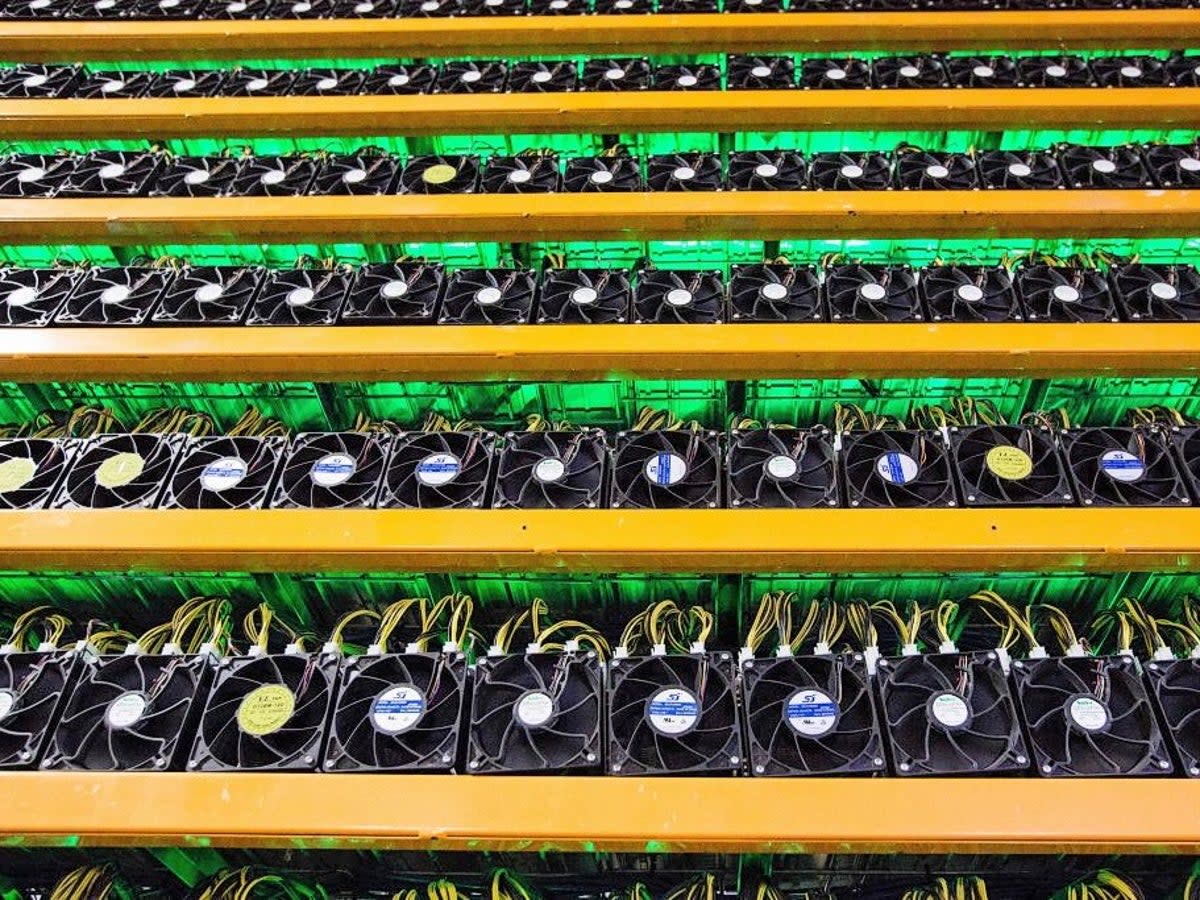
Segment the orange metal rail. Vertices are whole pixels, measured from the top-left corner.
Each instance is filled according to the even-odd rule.
[[[176,199],[170,198],[10,200],[0,205],[0,233],[9,244],[83,243],[134,244],[165,242],[280,242],[353,240],[388,243],[427,239],[525,241],[687,239],[760,239],[838,236],[842,238],[1014,236],[1128,237],[1183,236],[1200,232],[1200,191],[1143,191],[793,192],[488,195]]]
[[[1065,11],[727,14],[374,20],[146,22],[6,21],[0,36],[0,59],[36,61],[94,59],[217,59],[279,57],[423,56],[605,52],[635,53],[781,51],[1121,48],[1134,36],[1139,47],[1192,47],[1200,37],[1200,11],[1190,10]]]
[[[1200,328],[1167,324],[883,324],[570,325],[280,328],[181,328],[153,330],[99,328],[0,330],[0,380],[26,382],[59,380],[66,371],[76,380],[233,381],[314,380],[319,381],[422,380],[456,381],[502,379],[565,381],[603,380],[615,377],[732,379],[818,377],[1070,377],[1194,375],[1200,371]]]
[[[280,510],[246,511],[107,510],[10,512],[0,517],[0,545],[10,569],[209,571],[378,571],[665,572],[1064,571],[1187,571],[1200,565],[1200,513],[1190,509],[1020,509],[816,510]]]
[[[0,129],[11,138],[38,139],[287,135],[501,133],[621,133],[625,132],[922,129],[1004,130],[1018,128],[1200,128],[1200,88],[1159,89],[967,89],[961,90],[672,92],[410,96],[69,100],[0,100]]]
[[[6,804],[0,834],[33,845],[96,845],[468,850],[684,852],[867,853],[1195,853],[1200,850],[1200,782],[1183,780],[938,779],[935,795],[925,779],[574,778],[550,791],[544,777],[499,776],[131,773],[51,773],[0,774]],[[326,789],[337,792],[337,803],[312,802],[317,778],[335,780]]]

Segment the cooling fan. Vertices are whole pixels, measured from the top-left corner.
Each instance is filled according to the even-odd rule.
[[[730,153],[728,160],[728,179],[730,189],[753,191],[776,190],[801,190],[807,188],[807,171],[803,155],[794,151],[750,151]]]
[[[0,440],[0,509],[42,509],[56,491],[73,458],[74,447],[67,441],[43,438],[13,438]]]
[[[176,70],[158,73],[148,86],[145,96],[159,98],[196,98],[221,96],[227,72],[218,69],[206,70],[194,69],[192,70]]]
[[[163,508],[208,509],[256,509],[265,506],[286,448],[287,440],[281,437],[211,436],[192,439],[182,453],[180,462],[169,483],[161,504]]]
[[[643,183],[638,159],[625,155],[572,158],[567,161],[564,178],[565,189],[569,192],[634,192],[643,190]]]
[[[400,167],[394,158],[381,153],[361,152],[353,155],[328,156],[323,159],[308,192],[313,196],[380,195],[390,193]]]
[[[56,324],[95,325],[140,325],[148,318],[160,297],[173,280],[175,273],[171,268],[151,268],[122,267],[91,269],[84,274],[55,317]]]
[[[950,428],[950,439],[959,486],[966,505],[1009,506],[1019,505],[1056,506],[1073,504],[1074,496],[1053,435],[1046,429],[1001,424]]]
[[[434,92],[445,94],[481,94],[498,93],[503,92],[507,78],[507,63],[500,61],[468,61],[451,61],[443,64],[435,79]]]
[[[727,494],[730,507],[765,508],[809,508],[838,505],[837,475],[833,444],[827,429],[818,426],[810,430],[798,429],[766,428],[731,432],[727,452]]]
[[[651,156],[647,160],[647,181],[650,191],[716,191],[721,189],[723,180],[720,158],[716,154],[691,152]]]
[[[1200,659],[1190,658],[1177,660],[1148,662],[1145,667],[1152,698],[1174,746],[1182,771],[1191,777],[1200,777],[1200,730],[1195,726],[1200,713]]]
[[[71,97],[81,99],[134,99],[144,95],[155,77],[153,72],[146,71],[89,71],[73,86]],[[108,2],[108,0],[99,0],[99,2]]]
[[[1086,61],[1078,56],[1028,56],[1018,58],[1017,63],[1020,85],[1032,87],[1091,87],[1096,84]]]
[[[1175,447],[1179,455],[1178,459],[1182,473],[1189,482],[1192,490],[1193,497],[1200,501],[1200,426],[1189,426],[1175,429],[1173,436]]]
[[[366,95],[409,95],[431,93],[436,76],[436,70],[431,66],[423,64],[391,64],[375,68],[366,75],[361,92]]]
[[[229,0],[225,3],[220,0],[210,0],[207,6],[205,17],[213,19],[256,19],[267,18],[270,14],[271,0]]]
[[[1016,691],[1038,772],[1047,776],[1129,776],[1170,774],[1173,767],[1145,686],[1138,673],[1138,663],[1130,656],[1098,657],[1082,656],[1013,661],[1013,674]]]
[[[552,15],[556,16],[569,15],[586,15],[591,11],[588,7],[587,0],[529,0],[529,15]]]
[[[25,268],[0,268],[0,324],[7,326],[42,327],[48,325],[74,287],[81,273],[75,269]]]
[[[0,652],[0,769],[30,769],[39,764],[66,695],[76,676],[77,654],[70,651],[47,651],[43,652]]]
[[[715,433],[684,430],[655,430],[643,432],[624,432],[617,435],[611,493],[611,507],[656,508],[715,508],[719,503],[720,451],[718,437]]]
[[[1065,187],[1061,171],[1055,158],[1049,153],[1042,151],[1022,151],[988,150],[976,156],[976,167],[984,187],[988,189],[1019,190],[1042,190],[1059,189]]]
[[[463,0],[461,7],[463,16],[517,16],[526,14],[526,5],[525,0]]]
[[[358,432],[313,432],[299,434],[294,440],[281,472],[272,505],[276,508],[368,508],[374,506],[389,449],[390,436]]]
[[[399,18],[441,18],[455,15],[459,9],[458,0],[400,0],[398,14]]]
[[[76,164],[76,158],[68,155],[34,154],[22,153],[0,158],[0,197],[13,198],[51,197],[57,194],[66,183]]]
[[[159,324],[233,324],[241,321],[263,282],[264,274],[262,269],[254,267],[214,266],[184,266],[164,292],[162,300],[152,317],[152,321]]]
[[[680,14],[713,13],[718,12],[718,0],[659,0],[658,11],[664,14]]]
[[[734,772],[740,769],[744,758],[735,692],[733,664],[727,652],[689,655],[664,655],[615,659],[609,662],[609,690],[607,696],[608,770],[616,774],[643,775],[712,772]]]
[[[349,292],[341,314],[343,323],[429,323],[434,321],[445,283],[445,272],[442,264],[403,261],[392,263],[369,263],[360,268]]]
[[[151,196],[190,197],[213,197],[227,195],[232,188],[241,163],[240,159],[229,157],[183,157],[176,157],[166,164],[151,190]]]
[[[594,5],[596,14],[629,15],[654,13],[654,6],[652,0],[596,0]]]
[[[1075,492],[1085,505],[1186,506],[1190,501],[1163,435],[1156,429],[1109,427],[1070,429],[1062,432],[1061,437],[1068,468],[1075,484]]]
[[[892,177],[890,160],[886,155],[879,153],[829,153],[816,153],[810,158],[809,171],[810,186],[817,190],[885,190],[891,187]]]
[[[1016,62],[1013,58],[1006,56],[973,57],[969,56],[951,56],[943,58],[943,63],[952,86],[958,88],[1017,87],[1019,80],[1019,74]]]
[[[604,433],[596,428],[578,431],[553,431],[508,433],[499,457],[495,501],[495,507],[540,508],[595,508],[601,504],[608,450]]]
[[[201,771],[236,770],[312,770],[318,767],[325,722],[337,674],[338,659],[332,654],[270,654],[221,660],[186,768]]]
[[[734,55],[727,58],[726,67],[728,90],[771,90],[792,89],[795,84],[794,60],[788,56],[754,56]]]
[[[75,66],[25,64],[4,71],[0,76],[0,97],[8,99],[25,98],[49,98],[70,97],[80,76],[80,68]]]
[[[516,93],[535,93],[568,92],[576,90],[578,86],[577,63],[573,60],[560,60],[556,61],[520,61],[513,64],[509,74],[509,90]]]
[[[330,269],[310,269],[268,270],[264,283],[252,305],[246,319],[247,325],[330,325],[337,321],[338,314],[348,291],[353,275],[346,266]]]
[[[659,66],[654,72],[654,86],[655,90],[684,91],[694,90],[707,91],[721,91],[721,72],[717,66],[709,64],[675,64]]]
[[[59,193],[64,196],[86,197],[99,196],[143,196],[153,183],[166,155],[160,152],[92,151],[77,159]]]
[[[931,321],[990,322],[1020,321],[1023,317],[1010,272],[1005,266],[934,265],[924,268],[920,274],[920,287]]]
[[[594,652],[544,653],[540,652],[481,658],[476,665],[466,761],[468,771],[476,773],[555,772],[583,773],[600,770],[602,671]]]
[[[765,12],[784,12],[783,0],[725,0],[725,11],[740,13]]]
[[[918,151],[896,153],[895,174],[896,185],[903,190],[952,190],[959,191],[974,190],[978,188],[978,178],[973,157],[963,153],[939,153]]]
[[[316,160],[307,156],[253,156],[243,158],[229,191],[230,195],[243,197],[266,196],[279,197],[305,195],[316,173]]]
[[[767,263],[732,266],[729,288],[730,308],[730,320],[751,322],[820,321],[824,316],[817,271],[811,266],[793,266],[782,263]]]
[[[210,655],[167,655],[130,653],[108,658],[86,657],[80,666],[80,675],[62,712],[45,755],[41,768],[100,771],[167,770],[177,768],[190,745],[194,727],[206,694],[214,662]]]
[[[534,273],[525,269],[459,269],[452,274],[447,285],[439,322],[445,324],[520,324],[530,321],[533,313],[536,287]]]
[[[333,11],[333,0],[275,0],[270,7],[269,19],[310,19],[329,18]]]
[[[1153,187],[1153,183],[1143,163],[1138,149],[1134,146],[1102,147],[1067,145],[1058,148],[1057,154],[1068,186],[1079,188],[1102,189],[1128,189]]]
[[[593,91],[628,91],[645,90],[651,86],[651,65],[645,58],[629,58],[627,59],[589,59],[584,62],[582,72],[582,85],[584,90]]]
[[[226,95],[238,97],[264,96],[273,97],[284,96],[290,93],[291,84],[296,74],[294,70],[282,69],[263,69],[238,67],[230,73],[222,90]]]
[[[493,156],[487,161],[482,177],[481,190],[486,193],[547,193],[559,190],[560,184],[558,157],[552,153],[523,156]]]
[[[474,193],[479,175],[479,162],[476,156],[450,156],[419,156],[410,158],[402,170],[400,178],[401,192],[412,194],[431,194]]]
[[[51,507],[81,509],[104,508],[152,508],[157,505],[186,438],[180,434],[131,433],[94,436],[78,442],[74,460]]]
[[[194,20],[206,17],[208,0],[134,0],[131,18],[145,19]]]
[[[1148,144],[1141,149],[1146,166],[1157,185],[1163,188],[1193,188],[1200,187],[1200,147],[1193,145]]]
[[[584,268],[580,269],[549,269],[545,271],[541,287],[538,322],[601,324],[626,322],[629,318],[632,292],[629,276],[622,270]]]
[[[863,60],[852,58],[809,58],[801,62],[799,82],[801,88],[825,90],[832,89],[847,89],[858,90],[871,88],[871,72],[869,64]]]
[[[1163,61],[1157,58],[1142,55],[1132,56],[1102,57],[1091,59],[1090,68],[1099,87],[1162,87],[1168,85],[1168,73]]]
[[[323,771],[331,772],[362,771],[451,771],[455,765],[460,741],[461,718],[465,705],[467,667],[462,653],[405,653],[349,657],[343,662],[340,686],[330,719]]]
[[[440,432],[408,432],[395,438],[393,451],[387,465],[378,504],[379,508],[469,508],[486,506],[495,451],[495,434],[486,431]]]
[[[881,431],[850,432],[843,435],[840,455],[850,507],[922,507],[955,506],[956,502],[949,456],[939,432]]]
[[[761,660],[747,659],[742,664],[742,709],[745,718],[751,771],[760,776],[839,775],[883,771],[885,761],[869,676],[861,653],[836,655],[787,657]]]
[[[916,275],[910,267],[853,264],[830,267],[826,272],[824,290],[833,321],[870,322],[896,322],[919,321],[923,319]]]
[[[360,93],[366,73],[358,69],[318,68],[307,68],[299,71],[290,85],[289,94],[296,96],[351,96]]]
[[[721,273],[717,271],[643,269],[637,273],[634,301],[635,322],[680,323],[718,323],[723,319],[725,297]]]
[[[1181,53],[1173,53],[1165,62],[1169,83],[1174,85],[1191,87],[1200,86],[1200,59],[1194,56],[1188,56]]]
[[[29,19],[52,20],[70,17],[74,4],[73,0],[11,0],[4,7],[0,7],[0,19]]]
[[[883,722],[896,772],[901,775],[959,775],[1027,771],[1029,758],[1014,702],[1004,671],[994,650],[977,653],[945,653],[904,656],[878,661],[878,684]]]
[[[1037,264],[1018,267],[1016,274],[1016,285],[1029,321],[1072,322],[1085,322],[1120,321],[1117,305],[1105,276],[1099,270]]]
[[[1147,265],[1137,263],[1111,268],[1109,274],[1113,292],[1130,321],[1200,321],[1200,276],[1195,267],[1188,265]]]
[[[886,56],[876,58],[871,65],[873,86],[883,89],[923,89],[940,88],[949,86],[948,77],[940,59],[934,56]]]

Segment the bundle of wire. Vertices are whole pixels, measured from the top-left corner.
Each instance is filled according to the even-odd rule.
[[[618,655],[631,655],[646,649],[654,653],[662,653],[669,650],[679,653],[688,653],[704,649],[715,625],[713,613],[697,605],[682,610],[673,600],[668,599],[654,603],[630,619],[622,632],[618,648]]]

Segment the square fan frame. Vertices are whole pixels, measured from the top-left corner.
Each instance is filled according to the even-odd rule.
[[[498,436],[493,432],[486,430],[475,432],[442,432],[446,434],[461,434],[478,436],[487,455],[488,466],[486,476],[482,483],[469,508],[487,508],[492,498],[498,459]],[[398,433],[392,438],[388,455],[380,481],[375,503],[378,508],[422,508],[420,507],[407,507],[394,501],[394,496],[388,487],[388,476],[399,452],[417,439],[432,433],[421,431],[405,431]]]
[[[1177,467],[1191,494],[1192,499],[1200,503],[1200,473],[1192,471],[1184,454],[1185,446],[1188,440],[1200,433],[1200,424],[1172,428],[1171,441]]]
[[[1200,664],[1193,657],[1166,661],[1149,661],[1144,668],[1144,674],[1160,729],[1171,751],[1179,772],[1191,778],[1200,778],[1200,758],[1185,752],[1176,737],[1174,728],[1169,723],[1162,703],[1161,696],[1165,681],[1176,668],[1185,669],[1196,669],[1200,678]]]
[[[290,501],[284,488],[283,477],[292,456],[305,448],[311,443],[326,437],[348,433],[344,431],[315,431],[296,434],[292,439],[280,463],[268,508],[277,509],[316,509],[321,507],[306,507],[295,504]],[[382,467],[374,488],[369,497],[361,506],[337,507],[350,509],[375,508],[382,491],[383,483],[390,462],[393,439],[391,435],[375,434],[365,434],[368,439],[380,444],[383,461]]]
[[[72,455],[72,460],[47,508],[60,509],[92,509],[75,503],[68,494],[67,483],[76,467],[93,447],[103,443],[108,439],[123,437],[124,433],[116,432],[84,438],[71,438],[63,439]],[[180,460],[181,452],[187,440],[187,435],[180,433],[145,433],[147,437],[157,438],[160,447],[165,444],[172,456],[165,474],[156,491],[148,498],[131,506],[109,507],[113,509],[150,509],[157,508]]]
[[[927,439],[940,445],[943,450],[948,471],[949,497],[944,503],[921,506],[893,507],[882,504],[878,506],[864,502],[866,494],[852,485],[848,476],[847,467],[850,449],[864,436],[877,433],[873,431],[850,431],[842,434],[836,444],[838,452],[838,475],[842,483],[842,497],[845,504],[852,508],[875,509],[901,508],[906,509],[926,508],[933,509],[958,506],[957,481],[952,452],[940,430],[914,430],[899,433],[910,435],[921,434]]]
[[[617,432],[610,456],[609,473],[608,506],[612,508],[639,509],[643,508],[650,509],[654,507],[640,507],[629,502],[629,492],[622,489],[616,476],[616,463],[623,448],[637,439],[640,435],[650,433],[646,432]],[[721,489],[726,477],[726,461],[722,434],[716,431],[706,429],[697,433],[700,439],[710,443],[716,463],[716,473],[705,503],[699,506],[689,507],[695,509],[706,508],[717,508],[721,506]],[[638,477],[645,477],[640,472]]]
[[[67,270],[55,270],[42,266],[31,266],[31,267],[0,265],[0,276],[14,274],[20,271],[48,271],[61,276],[64,283],[63,287],[58,288],[59,295],[53,308],[41,313],[39,317],[28,322],[21,323],[13,322],[4,323],[1,327],[10,328],[39,328],[46,327],[52,324],[55,318],[73,292],[83,273],[71,273]],[[0,309],[12,310],[6,304],[0,304]]]
[[[959,491],[964,506],[983,507],[1046,507],[1075,506],[1075,488],[1064,461],[1062,450],[1054,434],[1047,429],[1019,426],[1023,431],[1041,434],[1051,445],[1053,458],[1057,467],[1059,478],[1058,484],[1052,496],[1028,501],[1009,501],[983,496],[977,485],[969,485],[959,463],[959,451],[962,443],[978,430],[985,431],[989,426],[951,426],[949,430],[949,442],[952,466]]]
[[[208,325],[215,326],[234,326],[244,322],[266,280],[266,270],[259,266],[249,265],[244,266],[220,264],[216,266],[189,266],[180,271],[175,280],[164,289],[148,321],[155,325],[170,327],[188,327]],[[243,270],[250,273],[256,280],[251,291],[245,301],[244,306],[236,319],[169,318],[167,311],[167,298],[174,288],[190,275],[193,268],[212,268],[225,269],[235,272]]]
[[[568,438],[578,434],[586,435],[589,442],[598,448],[601,467],[601,479],[597,488],[583,508],[601,508],[607,497],[612,474],[612,456],[605,431],[598,428],[584,428],[577,432],[559,431],[544,432],[556,436]],[[492,494],[492,504],[494,508],[523,508],[517,504],[509,501],[501,494],[500,481],[504,459],[513,441],[521,436],[525,432],[507,432],[504,436],[504,441],[495,455],[493,464],[495,485]]]
[[[52,666],[62,671],[63,687],[48,716],[45,730],[30,741],[11,760],[0,759],[0,770],[25,770],[39,767],[66,703],[73,690],[79,674],[79,653],[73,649],[58,649],[48,653],[35,651],[15,651],[6,656],[15,666],[25,664],[40,664]]]
[[[288,438],[281,436],[255,437],[251,436],[238,436],[238,441],[253,441],[267,448],[274,456],[271,475],[258,500],[250,506],[236,507],[240,509],[261,509],[266,507],[274,493],[288,449]],[[229,435],[209,435],[202,437],[189,437],[181,451],[174,470],[167,482],[166,488],[159,503],[159,508],[186,509],[191,508],[178,503],[174,491],[174,478],[192,453],[218,441],[229,439]]]
[[[784,436],[807,434],[810,440],[816,440],[827,450],[828,462],[831,468],[831,479],[825,490],[822,500],[806,508],[838,507],[841,503],[840,464],[831,433],[819,425],[818,428],[809,430],[765,428],[763,430],[779,433]],[[743,506],[740,496],[734,488],[732,476],[732,459],[745,437],[752,432],[731,430],[726,438],[725,451],[722,467],[725,495],[731,508]]]
[[[28,440],[47,440],[57,445],[59,450],[63,455],[63,464],[59,473],[52,486],[48,491],[41,503],[28,506],[16,506],[11,509],[42,509],[47,507],[57,496],[69,471],[73,465],[78,448],[78,439],[56,438],[33,439],[29,438],[7,438],[0,440],[0,448],[11,443],[16,443]]]
[[[398,325],[417,325],[434,324],[440,312],[442,298],[450,275],[440,263],[421,263],[413,262],[391,263],[379,263],[367,262],[355,272],[340,311],[339,320],[340,324],[357,325],[387,324]],[[436,271],[438,281],[436,294],[428,314],[423,316],[399,317],[369,314],[365,310],[373,301],[369,300],[361,308],[353,302],[360,283],[372,268],[382,268],[388,265],[394,265],[405,276],[404,280],[407,285],[410,274],[421,265]]]
[[[1186,476],[1177,464],[1175,449],[1170,446],[1171,438],[1155,428],[1116,426],[1084,426],[1062,430],[1059,437],[1063,460],[1074,488],[1075,495],[1083,506],[1100,506],[1114,508],[1156,508],[1186,506],[1192,506],[1186,484]],[[1157,503],[1144,503],[1132,504],[1110,503],[1091,492],[1077,477],[1071,466],[1070,449],[1086,432],[1105,428],[1140,432],[1148,441],[1157,443],[1167,464],[1171,466],[1175,476],[1175,487],[1169,497]]]

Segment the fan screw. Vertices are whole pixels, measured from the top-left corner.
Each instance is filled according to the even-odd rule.
[[[1013,666],[1019,669],[1025,669],[1025,664],[1021,661],[1014,661]]]
[[[900,770],[906,772],[910,771],[911,767],[910,763],[902,763],[898,766]]]
[[[730,502],[731,507],[737,507],[741,505],[740,500],[734,499],[733,498]]]
[[[967,499],[968,502],[975,502],[977,496],[973,495],[967,495],[966,499]]]
[[[889,666],[889,662],[885,659],[878,659],[877,666],[881,668],[886,668]]]
[[[859,501],[857,500],[852,500],[850,505],[853,507],[856,507],[860,505]]]
[[[18,755],[22,760],[28,760],[32,755],[29,750],[21,750]]]
[[[711,501],[707,504],[709,508],[716,508],[717,504],[715,501]]]
[[[1083,500],[1084,505],[1091,505],[1093,504],[1093,500],[1089,498]]]
[[[1049,774],[1052,770],[1052,766],[1048,764],[1043,764],[1041,768],[1044,773]]]
[[[989,651],[987,654],[987,659],[992,660],[996,659],[996,654],[993,652]]]
[[[307,755],[303,758],[306,765],[310,765],[314,764],[315,760],[311,755]]]
[[[621,771],[622,767],[620,763],[614,763],[612,766],[612,771],[617,772]]]
[[[481,763],[477,760],[472,760],[469,764],[469,768],[474,769],[478,769]]]
[[[1200,766],[1192,765],[1189,770],[1190,774],[1195,775],[1200,775]]]
[[[586,658],[591,659],[595,658],[595,651],[588,651],[586,655]]]
[[[161,768],[165,766],[166,760],[160,756],[153,759],[153,765],[157,768]]]
[[[740,764],[741,761],[739,756],[734,755],[730,757],[730,764],[735,766]]]
[[[1149,663],[1148,665],[1148,669],[1157,671],[1158,667],[1156,663]]]
[[[443,754],[441,758],[443,763],[448,764],[453,760],[450,754],[446,753],[447,754]]]
[[[861,661],[863,657],[861,653],[855,653],[854,652],[853,657],[855,661]]]
[[[720,655],[721,660],[726,661],[730,659],[730,654],[727,652],[722,652]]]
[[[755,766],[755,772],[759,774],[765,773],[765,767],[761,764]]]
[[[877,767],[882,767],[884,764],[884,760],[880,757],[875,757],[872,762]]]
[[[1027,758],[1023,755],[1018,755],[1016,758],[1016,762],[1020,765],[1024,765],[1028,762]]]
[[[586,760],[589,762],[595,762],[597,757],[595,753],[589,752],[586,756]]]
[[[1164,759],[1157,762],[1158,767],[1163,770],[1168,769],[1170,765],[1168,761]]]
[[[198,761],[194,759],[187,761],[187,769],[194,769],[198,767]]]
[[[743,665],[745,669],[749,670],[754,668],[754,662],[751,660],[746,660]]]
[[[332,757],[326,760],[324,765],[326,769],[330,769],[334,767],[336,761]]]
[[[1069,501],[1073,499],[1071,494],[1067,493],[1063,494],[1063,499]]]

